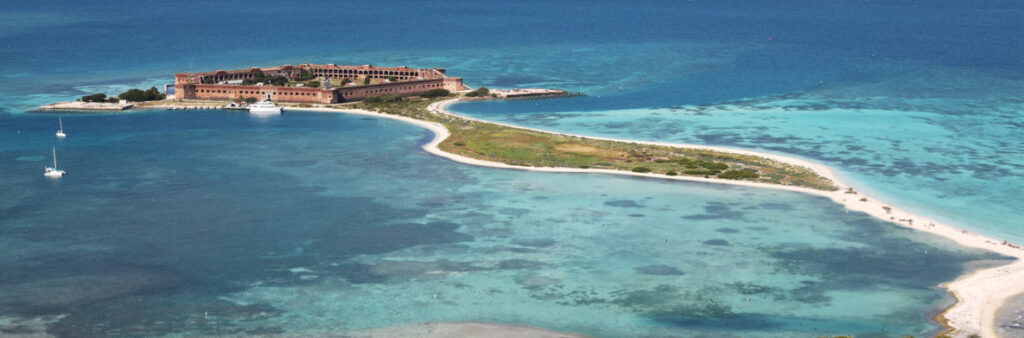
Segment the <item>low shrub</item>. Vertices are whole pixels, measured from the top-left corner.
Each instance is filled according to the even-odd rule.
[[[756,172],[748,170],[728,170],[717,175],[718,178],[727,179],[755,179],[761,176]]]
[[[468,93],[465,95],[468,97],[484,97],[489,95],[489,89],[485,87],[481,87],[476,90]]]
[[[95,93],[97,94],[87,95],[82,97],[81,100],[83,102],[103,102],[107,100],[106,95],[103,93]]]
[[[450,91],[449,91],[445,89],[434,89],[419,93],[416,95],[419,96],[426,98],[431,98],[442,97],[451,95]]]
[[[685,174],[692,175],[702,175],[706,176],[711,175],[716,175],[720,173],[720,171],[718,170],[711,170],[693,169],[689,169],[684,171]]]
[[[118,98],[129,101],[134,102],[139,102],[157,100],[162,100],[166,98],[166,95],[159,92],[159,90],[152,86],[150,89],[144,91],[140,89],[130,89],[118,95]]]
[[[720,170],[718,171],[724,170],[728,168],[728,165],[721,163],[714,162],[700,161],[699,165],[707,169],[712,170]]]
[[[648,173],[652,171],[651,169],[646,167],[639,166],[637,167],[632,168],[633,173],[634,172],[641,173]]]

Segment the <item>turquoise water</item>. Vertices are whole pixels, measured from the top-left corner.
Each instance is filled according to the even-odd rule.
[[[1019,3],[811,1],[755,3],[731,1],[639,4],[520,1],[514,3],[312,2],[297,6],[275,2],[116,4],[61,1],[53,3],[0,2],[0,239],[0,333],[48,332],[60,336],[176,335],[338,331],[435,320],[476,320],[535,326],[602,336],[664,335],[711,336],[921,335],[937,328],[928,317],[950,299],[936,285],[965,272],[962,263],[995,257],[844,211],[827,200],[784,192],[595,175],[542,174],[469,167],[430,156],[417,148],[431,137],[427,131],[391,121],[302,112],[264,120],[229,112],[148,112],[111,116],[64,116],[69,139],[54,140],[54,117],[22,113],[38,105],[102,91],[109,93],[169,83],[174,72],[311,62],[444,67],[473,86],[563,88],[591,94],[578,99],[457,105],[457,111],[489,119],[584,134],[744,147],[801,156],[831,165],[872,195],[965,228],[1021,241],[1021,149],[1022,9]],[[69,176],[55,183],[39,175],[54,145]]]
[[[949,298],[936,285],[963,273],[963,262],[999,257],[955,246],[947,240],[906,230],[842,208],[825,199],[781,191],[593,175],[536,173],[471,167],[432,156],[417,148],[432,137],[426,130],[392,121],[334,114],[292,113],[267,119],[221,111],[172,111],[109,116],[64,116],[68,139],[53,140],[50,116],[3,117],[0,176],[7,187],[0,193],[5,272],[0,293],[0,310],[12,333],[26,317],[64,315],[48,325],[47,332],[59,335],[177,335],[341,331],[423,321],[475,320],[535,326],[601,336],[656,335],[786,336],[837,333],[878,334],[921,334],[937,328],[927,317]],[[50,145],[56,146],[67,177],[53,182],[40,175]]]
[[[453,111],[476,117],[527,126],[573,133],[633,139],[730,146],[800,156],[839,169],[839,174],[870,195],[962,228],[1014,241],[1024,241],[1024,209],[1019,202],[1024,184],[1024,136],[1021,131],[1024,121],[1024,103],[1016,93],[1024,92],[1022,83],[987,74],[981,80],[992,84],[984,89],[969,88],[965,81],[945,82],[945,77],[922,79],[917,93],[889,92],[897,84],[888,83],[820,89],[792,95],[780,95],[703,105],[682,105],[590,111],[566,111],[534,112],[529,110],[549,102],[497,102],[460,104],[453,107]],[[584,98],[580,101],[597,101],[603,98]]]

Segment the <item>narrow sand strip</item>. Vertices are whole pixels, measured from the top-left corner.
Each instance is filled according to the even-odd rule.
[[[859,193],[855,194],[845,193],[850,186],[839,179],[829,167],[802,159],[754,151],[699,145],[615,139],[554,132],[482,120],[451,113],[445,107],[460,100],[451,99],[433,103],[427,108],[432,112],[450,115],[469,120],[546,133],[602,140],[685,148],[702,149],[763,157],[790,164],[806,167],[833,181],[840,189],[834,192],[798,187],[724,179],[654,174],[605,169],[560,168],[556,167],[525,167],[474,159],[441,151],[437,146],[451,135],[443,125],[405,117],[357,109],[310,108],[286,108],[293,110],[345,113],[374,116],[393,119],[421,126],[434,132],[434,139],[422,147],[425,151],[457,162],[487,167],[547,172],[582,173],[598,173],[735,185],[793,191],[826,197],[850,210],[859,211],[883,220],[950,239],[963,246],[988,250],[1018,259],[1011,264],[980,270],[943,285],[960,300],[943,314],[950,326],[956,329],[954,336],[966,336],[972,334],[980,334],[984,337],[997,337],[995,329],[995,314],[1004,301],[1016,294],[1024,292],[1024,249],[1012,247],[1004,241],[959,229],[906,211]]]

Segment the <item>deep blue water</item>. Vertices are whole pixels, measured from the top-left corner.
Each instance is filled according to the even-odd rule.
[[[928,317],[950,298],[935,286],[964,272],[961,263],[995,257],[845,211],[828,201],[792,193],[602,176],[529,173],[468,167],[432,157],[417,148],[430,137],[427,131],[394,122],[326,114],[288,114],[268,121],[230,112],[149,112],[110,116],[64,116],[69,139],[54,140],[54,116],[21,113],[35,106],[97,92],[170,83],[174,72],[316,62],[443,67],[472,86],[565,88],[590,94],[578,99],[458,105],[456,110],[491,119],[586,134],[755,148],[805,157],[832,165],[874,195],[971,230],[1022,240],[1020,198],[1024,136],[1021,132],[1024,6],[1015,2],[896,1],[684,2],[386,2],[185,2],[136,4],[59,1],[0,3],[0,167],[0,329],[5,334],[45,331],[59,336],[178,335],[340,331],[426,321],[476,320],[535,326],[601,336],[652,335],[715,336],[920,335],[938,328]],[[53,146],[70,175],[54,183],[39,175]]]

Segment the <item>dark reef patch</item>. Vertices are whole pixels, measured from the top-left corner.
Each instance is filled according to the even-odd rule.
[[[609,206],[615,207],[630,208],[643,208],[644,206],[632,200],[616,200],[612,201],[608,201],[604,202],[604,205]]]
[[[523,246],[538,248],[542,248],[549,247],[555,244],[555,241],[552,239],[512,239],[512,244]]]
[[[727,241],[722,239],[711,239],[713,240],[708,240],[701,243],[705,245],[718,246],[728,246],[731,244]]]
[[[511,270],[518,269],[531,269],[547,265],[546,263],[536,261],[520,259],[511,259],[502,261],[498,264],[498,268],[501,269]]]
[[[320,236],[320,245],[324,250],[337,254],[350,255],[384,253],[421,245],[454,243],[473,240],[473,236],[468,235],[455,231],[460,225],[450,222],[431,222],[427,223],[402,223],[376,227],[347,227],[339,228],[336,232]]]
[[[29,316],[40,315],[58,312],[110,299],[133,295],[163,292],[179,287],[183,282],[183,278],[155,268],[125,266],[117,268],[97,271],[83,271],[37,279],[27,283],[0,283],[0,309],[0,313],[17,313]]]
[[[778,300],[783,298],[783,291],[781,288],[768,286],[750,282],[734,282],[725,284],[726,287],[742,295],[769,295]]]
[[[719,228],[715,229],[716,232],[723,233],[727,233],[729,234],[741,232],[740,231],[739,229],[724,227],[723,228]]]
[[[771,210],[790,211],[794,210],[793,206],[789,204],[785,203],[775,203],[769,202],[767,203],[761,203],[757,205],[759,208]]]
[[[706,213],[702,214],[697,214],[682,216],[683,219],[694,220],[704,220],[727,219],[739,220],[744,218],[745,214],[743,212],[732,210],[727,204],[719,202],[708,202],[704,208]]]
[[[635,271],[641,274],[650,275],[670,276],[673,275],[683,275],[684,273],[677,268],[672,266],[664,265],[648,265],[634,268]]]
[[[371,264],[355,263],[350,263],[326,266],[322,267],[323,272],[340,276],[344,278],[350,283],[356,284],[379,283],[395,280],[418,278],[442,277],[447,273],[480,271],[485,269],[469,263],[458,262],[442,259],[442,260],[422,262],[418,261],[406,261],[380,260]]]
[[[525,215],[530,213],[531,211],[530,209],[520,208],[504,208],[497,211],[501,214],[505,215],[520,216]]]

